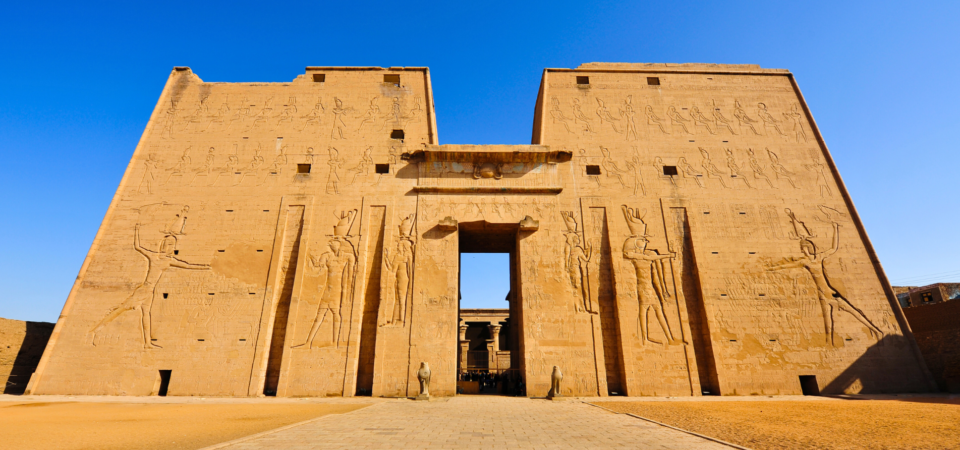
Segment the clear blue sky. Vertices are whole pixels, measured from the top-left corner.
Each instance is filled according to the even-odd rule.
[[[0,261],[0,318],[55,321],[172,66],[188,65],[205,81],[290,81],[308,65],[430,66],[441,143],[518,144],[530,142],[533,108],[543,67],[574,67],[586,61],[752,63],[771,68],[788,68],[794,73],[833,154],[890,278],[896,283],[960,280],[958,173],[960,154],[955,136],[960,128],[960,26],[960,2],[829,1],[779,2],[555,2],[311,2],[288,6],[278,2],[170,3],[10,2],[4,5],[0,33],[0,147],[4,168],[0,183],[4,257]],[[504,285],[487,296],[499,305],[507,290],[505,275]],[[484,277],[486,264],[478,264],[473,276]]]

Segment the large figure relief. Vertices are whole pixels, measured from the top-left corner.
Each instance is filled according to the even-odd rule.
[[[141,244],[140,234],[141,226],[139,222],[135,225],[133,249],[147,259],[147,270],[143,279],[130,295],[119,305],[111,309],[95,326],[91,331],[93,335],[93,344],[96,345],[97,335],[109,324],[126,312],[134,310],[138,311],[141,319],[141,332],[144,349],[163,348],[158,345],[152,343],[152,318],[151,313],[154,301],[157,295],[157,286],[167,271],[172,268],[191,270],[209,270],[212,266],[205,264],[195,264],[184,261],[176,257],[178,253],[177,248],[178,236],[183,235],[185,230],[186,215],[189,210],[189,205],[184,205],[171,225],[166,227],[162,230],[163,236],[158,243],[156,250],[148,248]],[[141,208],[141,212],[150,207],[156,205],[148,205]]]
[[[594,307],[590,292],[588,273],[588,266],[593,254],[593,247],[588,241],[585,246],[581,244],[581,237],[578,224],[572,211],[561,211],[567,231],[565,233],[564,262],[569,281],[574,291],[575,299],[575,311],[595,314],[599,313]]]
[[[394,275],[394,297],[387,296],[387,300],[384,310],[386,316],[379,326],[393,325],[398,326],[405,326],[409,301],[412,297],[412,284],[416,243],[413,234],[415,215],[411,214],[402,219],[399,228],[399,238],[396,253],[392,254],[386,247],[383,251],[383,258],[384,264],[389,272]]]
[[[624,216],[630,231],[630,236],[625,240],[623,248],[623,257],[632,263],[635,269],[637,298],[639,306],[638,327],[641,343],[652,342],[659,344],[663,343],[650,337],[649,313],[653,312],[660,327],[669,344],[680,344],[680,340],[674,337],[664,313],[664,304],[670,296],[665,279],[665,269],[663,261],[674,257],[674,254],[659,255],[655,250],[646,248],[652,235],[646,234],[647,226],[643,219],[643,214],[636,209],[622,205]]]
[[[344,303],[352,301],[353,287],[355,281],[357,260],[356,247],[349,239],[349,232],[357,215],[357,209],[340,213],[334,233],[323,252],[318,256],[310,255],[308,261],[309,270],[313,271],[319,279],[317,280],[319,304],[316,315],[307,338],[304,343],[291,347],[295,349],[312,349],[318,332],[327,316],[331,315],[333,328],[331,342],[338,347],[341,340],[340,331],[342,323],[342,310]]]
[[[823,317],[826,339],[832,346],[838,346],[835,337],[836,313],[845,312],[864,325],[878,342],[882,339],[883,333],[866,315],[863,311],[850,301],[840,275],[829,271],[826,261],[839,250],[840,242],[840,224],[834,220],[831,214],[827,214],[833,228],[832,247],[827,250],[819,250],[812,239],[817,236],[811,232],[805,223],[799,220],[791,210],[787,208],[786,213],[790,217],[794,230],[794,235],[799,240],[801,257],[790,257],[779,263],[767,265],[767,270],[772,271],[778,270],[801,269],[805,271],[815,286]],[[821,211],[837,211],[822,206]]]

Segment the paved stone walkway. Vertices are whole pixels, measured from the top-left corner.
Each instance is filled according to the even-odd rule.
[[[431,402],[418,402],[402,400],[383,402],[344,415],[334,415],[223,447],[231,450],[273,448],[281,449],[362,449],[417,448],[430,449],[558,448],[701,449],[731,449],[726,446],[625,415],[617,414],[573,400],[558,402],[520,398],[485,396],[460,396]]]

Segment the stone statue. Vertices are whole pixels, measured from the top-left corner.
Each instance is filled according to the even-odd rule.
[[[562,397],[561,384],[562,379],[563,375],[561,371],[558,366],[554,366],[551,376],[551,388],[546,398],[552,399],[556,397]]]
[[[417,396],[416,400],[428,400],[430,397],[429,391],[429,387],[431,376],[431,370],[426,362],[421,362],[417,375],[419,381],[420,387],[419,395]]]

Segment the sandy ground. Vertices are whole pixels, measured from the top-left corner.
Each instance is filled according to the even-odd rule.
[[[291,424],[330,414],[346,413],[369,405],[367,404],[282,403],[276,404],[255,403],[239,404],[153,403],[124,403],[16,401],[2,401],[0,405],[0,448],[9,449],[196,449]]]
[[[622,401],[610,402],[594,401],[596,405],[621,413],[631,413],[677,427],[757,450],[778,449],[960,449],[960,402],[956,399],[912,398],[904,400],[851,400],[829,399],[816,400],[718,401],[668,401],[646,402]]]

